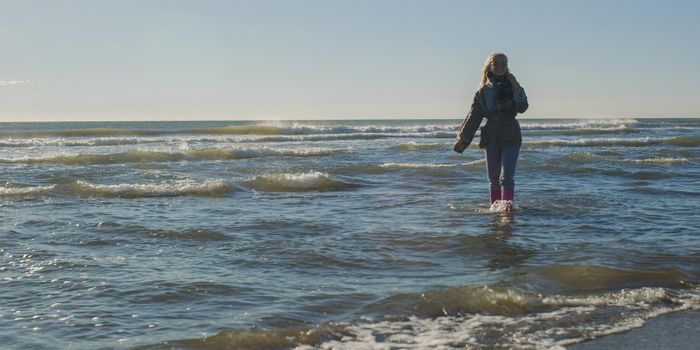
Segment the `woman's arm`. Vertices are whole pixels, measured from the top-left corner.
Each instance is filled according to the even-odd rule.
[[[520,85],[516,78],[510,73],[508,73],[508,77],[513,87],[514,94],[514,98],[513,103],[514,101],[515,110],[519,113],[523,113],[527,110],[529,106],[526,95],[524,89]]]
[[[523,113],[527,110],[529,106],[526,95],[524,90],[521,86],[520,88],[520,92],[519,94],[514,92],[514,101],[513,99],[515,110],[519,113]]]
[[[466,149],[473,139],[474,136],[484,117],[483,111],[481,110],[479,101],[480,95],[478,90],[474,97],[470,110],[460,128],[457,139],[453,148],[457,153],[461,153]]]

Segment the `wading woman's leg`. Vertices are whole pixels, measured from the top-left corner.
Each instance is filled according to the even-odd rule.
[[[494,146],[494,142],[490,142],[485,148],[487,168],[487,172],[490,190],[490,204],[493,204],[497,200],[501,200],[501,185],[500,181],[502,164],[501,151]]]
[[[509,146],[511,147],[504,148],[501,153],[503,170],[502,173],[501,183],[502,189],[502,199],[513,201],[514,199],[514,189],[515,185],[514,178],[520,146]]]

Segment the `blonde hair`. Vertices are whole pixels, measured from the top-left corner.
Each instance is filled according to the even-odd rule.
[[[488,81],[488,74],[490,70],[490,67],[495,59],[498,57],[504,57],[507,61],[507,57],[504,53],[496,52],[492,52],[487,58],[482,69],[482,77],[480,82],[479,89],[483,88],[487,83]]]

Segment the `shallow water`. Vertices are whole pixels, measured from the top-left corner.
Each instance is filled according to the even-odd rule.
[[[670,312],[700,308],[700,221],[696,214],[700,198],[700,119],[543,120],[521,120],[524,138],[516,179],[516,210],[513,214],[495,213],[488,208],[484,153],[473,145],[461,156],[451,151],[458,120],[251,122],[0,123],[0,342],[5,348],[74,349],[125,348],[167,349],[288,348],[350,349],[523,348],[558,347],[641,326],[645,320]]]

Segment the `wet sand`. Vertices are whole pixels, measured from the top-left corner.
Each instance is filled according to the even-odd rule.
[[[578,344],[567,346],[568,350],[603,350],[607,349],[628,350],[686,349],[700,349],[700,311],[688,311],[686,312],[674,313],[660,316],[657,318],[646,321],[643,327],[635,329],[622,333],[608,336]]]

